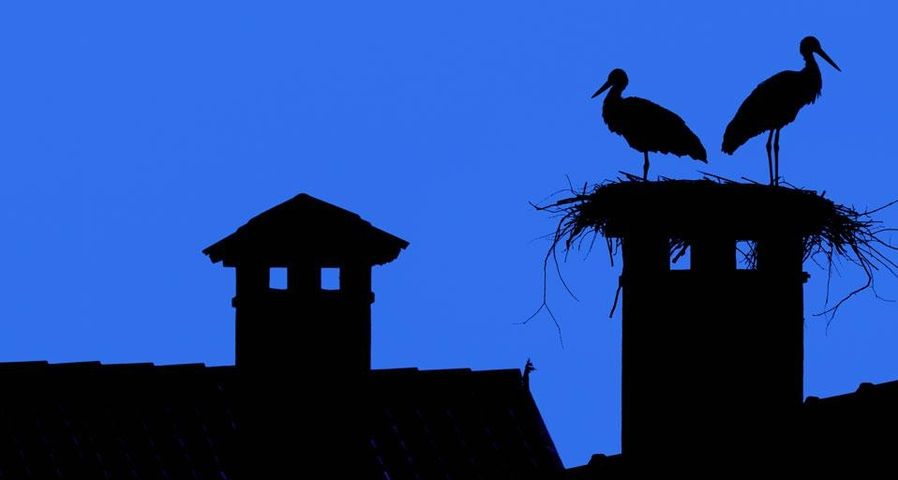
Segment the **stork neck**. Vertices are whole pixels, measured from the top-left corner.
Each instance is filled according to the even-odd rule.
[[[807,98],[807,103],[813,103],[820,96],[822,88],[822,75],[817,62],[812,53],[805,55],[805,65],[800,73],[805,79],[806,85],[809,90],[808,94],[812,96]]]
[[[609,90],[605,98],[604,103],[613,103],[619,101],[622,97],[622,92],[624,88],[623,86],[613,85]]]
[[[817,63],[813,53],[808,53],[803,55],[805,61],[805,65],[802,71],[811,72],[817,72],[819,75],[819,67]]]

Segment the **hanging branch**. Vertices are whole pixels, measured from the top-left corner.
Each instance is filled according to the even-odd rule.
[[[823,256],[827,270],[827,292],[825,309],[814,316],[828,316],[829,325],[839,308],[849,299],[870,288],[876,297],[884,300],[875,290],[876,273],[883,271],[898,279],[898,263],[888,254],[898,251],[898,247],[883,237],[896,229],[883,226],[881,221],[875,219],[873,215],[895,204],[898,199],[875,209],[859,211],[847,206],[836,204],[834,211],[819,234],[805,238],[804,255],[805,260]],[[840,259],[845,260],[859,267],[865,278],[864,283],[851,291],[829,307],[829,291],[834,261]]]

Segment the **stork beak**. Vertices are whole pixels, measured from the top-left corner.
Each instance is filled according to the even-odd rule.
[[[611,82],[610,81],[606,81],[590,98],[594,98],[598,96],[606,90],[611,86]]]
[[[827,62],[834,68],[838,71],[841,72],[841,70],[831,58],[824,52],[822,48],[820,48],[816,53],[823,59]]]

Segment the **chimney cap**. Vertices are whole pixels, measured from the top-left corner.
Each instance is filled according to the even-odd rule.
[[[306,194],[302,193],[254,217],[234,232],[203,250],[213,263],[223,262],[224,266],[232,267],[242,263],[262,264],[273,267],[285,267],[294,263],[308,262],[324,267],[337,267],[351,263],[373,265],[381,265],[392,261],[408,246],[408,242],[373,226],[356,214]]]

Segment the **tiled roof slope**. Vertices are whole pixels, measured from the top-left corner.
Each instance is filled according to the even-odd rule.
[[[802,421],[804,430],[803,443],[808,464],[814,467],[811,471],[826,475],[834,471],[879,472],[883,475],[894,475],[896,455],[898,451],[898,381],[877,384],[864,383],[853,393],[824,398],[809,397],[805,402]]]
[[[564,469],[529,390],[523,386],[521,373],[517,370],[472,371],[467,369],[422,371],[414,369],[378,370],[373,372],[374,387],[368,402],[374,409],[371,419],[373,425],[370,445],[374,461],[372,479],[488,479],[553,478]]]
[[[0,363],[0,479],[233,479],[238,465],[238,420],[234,414],[238,388],[236,367],[206,367],[202,364],[163,366],[148,364],[101,365],[98,361],[73,364],[48,364],[44,362]],[[531,396],[517,370],[484,371],[403,369],[373,371],[364,403],[368,417],[369,442],[363,459],[344,458],[349,465],[368,465],[366,478],[399,479],[471,479],[548,478],[562,471],[562,465]]]
[[[230,405],[233,367],[207,367],[200,365],[155,366],[148,364],[102,365],[97,362],[49,365],[44,362],[0,364],[0,383],[3,393],[0,397],[0,479],[227,479],[232,464],[236,426]]]
[[[802,472],[802,478],[834,478],[839,475],[848,478],[890,478],[894,476],[898,447],[898,380],[879,384],[863,383],[855,392],[826,398],[810,397],[806,399],[794,424],[799,429],[785,456],[778,462],[785,471],[795,470]],[[627,478],[624,458],[621,454],[610,457],[595,455],[588,464],[568,469],[566,478],[573,480]],[[756,455],[760,461],[775,454],[763,445],[759,445]],[[697,452],[695,458],[700,459],[703,452]],[[744,471],[746,466],[736,466]]]

